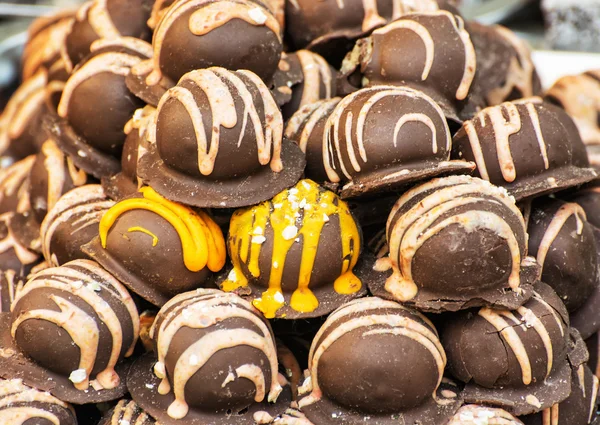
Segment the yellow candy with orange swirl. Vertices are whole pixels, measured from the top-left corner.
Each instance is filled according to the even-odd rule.
[[[302,180],[294,187],[278,194],[271,200],[247,209],[238,210],[232,217],[228,243],[228,248],[234,268],[221,286],[224,291],[246,294],[250,288],[253,305],[268,318],[284,318],[317,317],[327,314],[344,302],[365,293],[363,283],[353,272],[361,251],[361,237],[358,226],[347,205],[332,192],[324,189],[311,180]]]

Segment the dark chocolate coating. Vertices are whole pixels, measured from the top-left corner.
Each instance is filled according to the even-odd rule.
[[[114,203],[107,198],[99,185],[87,185],[70,191],[59,200],[43,222],[40,230],[42,245],[42,249],[45,259],[55,266],[61,265],[73,260],[90,258],[80,248],[98,235],[98,224],[102,216]]]
[[[19,292],[11,315],[13,336],[19,348],[43,367],[62,376],[67,377],[91,360],[88,379],[99,379],[99,373],[111,368],[111,352],[120,337],[121,343],[115,361],[119,361],[130,354],[137,337],[139,326],[139,318],[133,301],[123,286],[93,261],[77,260],[61,267],[47,269],[37,274],[27,282],[28,289]],[[96,356],[86,360],[81,359],[83,352],[90,352]],[[91,329],[96,329],[97,340],[94,344]],[[83,333],[75,331],[82,327],[89,330]],[[77,335],[73,337],[74,330]]]
[[[478,107],[484,107],[498,105],[502,102],[542,95],[542,89],[539,76],[531,58],[531,52],[528,45],[509,29],[501,26],[488,26],[470,21],[468,29],[477,55],[477,73],[473,83],[470,101],[476,103]]]
[[[0,215],[0,240],[2,248],[0,251],[0,270],[6,271],[12,270],[21,275],[23,274],[38,261],[39,257],[38,253],[33,251],[29,245],[20,236],[20,226],[21,222],[18,215],[12,212]]]
[[[592,423],[597,416],[597,407],[596,398],[598,391],[598,379],[592,372],[588,366],[585,364],[573,369],[572,373],[571,384],[572,389],[571,394],[567,399],[541,412],[531,415],[519,417],[525,425],[543,425],[547,423],[545,418],[548,417],[552,418],[552,423],[559,425],[586,425]]]
[[[121,400],[115,407],[105,414],[98,424],[99,425],[106,425],[121,424],[128,420],[131,425],[155,425],[156,421],[150,416],[139,406],[133,400]]]
[[[498,106],[487,108],[476,115],[474,119],[467,121],[454,137],[452,157],[475,161],[477,165],[476,175],[497,185],[505,187],[518,200],[578,185],[593,179],[596,173],[589,168],[584,146],[574,123],[563,110],[553,105],[533,100],[519,102],[508,102]],[[504,129],[497,134],[495,128]]]
[[[576,203],[582,207],[585,212],[588,222],[600,230],[600,187],[594,182],[581,188],[581,190],[568,194],[564,198],[565,200]]]
[[[217,66],[231,70],[246,69],[255,73],[265,81],[270,81],[277,67],[282,50],[279,26],[270,11],[260,1],[248,0],[230,2],[218,13],[233,17],[222,25],[217,25],[208,20],[205,25],[206,33],[202,35],[195,35],[190,29],[190,18],[204,8],[210,7],[214,0],[195,1],[196,5],[187,10],[172,12],[184,2],[175,2],[171,9],[160,22],[155,30],[154,45],[161,73],[175,83],[185,74],[194,70]],[[236,17],[235,6],[253,7],[268,19],[275,21],[277,31],[273,31],[264,24],[253,24]],[[173,20],[163,19],[173,14]],[[157,41],[160,35],[162,42]]]
[[[548,375],[548,368],[550,368],[550,375],[564,365],[566,358],[568,331],[568,316],[565,306],[551,288],[539,282],[535,288],[537,292],[519,311],[495,310],[485,307],[479,311],[468,311],[462,312],[449,319],[441,338],[448,357],[448,371],[456,378],[466,383],[472,383],[487,388],[521,388],[543,382]],[[532,381],[527,380],[517,357],[518,342],[524,347],[524,356],[519,355],[522,362],[528,362]],[[547,336],[548,347],[544,346],[542,335]],[[495,326],[484,315],[497,321]],[[514,343],[508,340],[512,334],[515,339]],[[548,363],[551,355],[552,364]],[[534,325],[539,328],[539,334]]]
[[[1,170],[0,171],[0,214],[11,212],[25,212],[30,209],[29,196],[29,178],[32,167],[36,159],[35,155],[31,155]]]
[[[120,36],[138,38],[144,40],[149,40],[151,36],[151,29],[146,25],[150,15],[152,4],[147,0],[107,0],[103,3],[93,0],[93,6],[85,3],[78,12],[77,17],[65,41],[66,46],[64,58],[68,61],[70,67],[75,67],[90,54],[90,49],[93,42],[102,38],[114,38]],[[109,26],[103,22],[92,25],[91,20],[99,20],[91,15],[104,14],[109,18]]]
[[[20,287],[25,283],[24,280],[23,274],[14,270],[4,270],[0,272],[0,312],[5,313],[9,313],[16,294]]]
[[[35,425],[77,425],[78,423],[75,412],[72,406],[46,393],[24,385],[20,379],[10,380],[0,379],[0,390],[2,395],[0,397],[0,417],[4,424]]]
[[[37,221],[41,223],[45,217],[49,209],[52,209],[58,200],[62,195],[76,187],[84,185],[88,179],[86,173],[76,168],[69,157],[65,156],[52,140],[47,140],[42,146],[41,151],[37,154],[36,159],[32,167],[29,179],[29,200],[33,214]]]
[[[538,262],[542,267],[541,280],[549,285],[555,290],[570,312],[574,312],[581,307],[596,289],[598,282],[598,265],[595,236],[592,226],[587,222],[585,213],[578,205],[550,198],[541,198],[533,202],[532,209],[528,223],[529,245],[530,254],[537,257]]]

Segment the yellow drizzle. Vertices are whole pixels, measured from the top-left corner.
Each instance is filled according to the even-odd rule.
[[[253,304],[268,318],[273,318],[285,302],[282,291],[283,270],[288,253],[295,243],[302,243],[302,254],[297,288],[291,296],[290,305],[293,310],[303,313],[308,313],[317,309],[319,302],[309,287],[322,231],[332,216],[338,216],[342,245],[340,255],[344,259],[340,275],[334,283],[334,290],[339,294],[354,294],[362,288],[362,282],[351,272],[358,260],[360,249],[360,237],[357,225],[349,211],[347,204],[339,199],[333,192],[321,189],[316,183],[310,180],[302,180],[294,188],[281,192],[271,200],[254,207],[236,211],[231,220],[229,247],[234,269],[222,286],[225,291],[230,292],[249,285],[248,277],[244,272],[249,273],[251,278],[258,279],[261,275],[259,258],[262,246],[265,241],[267,225],[273,230],[271,270],[269,277],[268,289]]]
[[[201,211],[196,212],[186,206],[168,200],[159,195],[150,186],[139,189],[144,198],[135,198],[127,199],[116,204],[104,214],[101,220],[99,230],[102,247],[106,249],[108,232],[120,216],[126,212],[138,209],[150,211],[160,216],[169,222],[176,230],[181,240],[184,264],[190,271],[195,272],[202,270],[207,266],[213,272],[219,271],[225,264],[225,243],[221,230],[207,214]],[[132,227],[127,231],[141,231],[153,237],[153,247],[158,242],[158,238],[146,229],[139,227]]]
[[[158,243],[159,239],[158,238],[155,234],[148,230],[144,228],[139,226],[134,226],[136,227],[131,227],[127,230],[129,233],[134,232],[139,232],[143,233],[152,237],[152,247],[156,247]]]

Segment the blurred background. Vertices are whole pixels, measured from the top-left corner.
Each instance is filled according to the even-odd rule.
[[[594,68],[600,68],[600,55],[590,54],[585,55],[559,52],[600,52],[600,0],[592,0],[581,2],[570,0],[455,0],[461,4],[462,13],[465,17],[488,25],[498,23],[511,28],[530,43],[535,50],[534,59],[540,70],[541,77],[546,86],[552,84],[558,76],[568,73],[577,73]],[[0,0],[0,109],[2,109],[7,99],[19,82],[19,60],[22,49],[27,37],[27,27],[37,17],[49,14],[65,8],[76,8],[83,0],[12,0],[8,2]],[[544,66],[550,62],[553,66]]]

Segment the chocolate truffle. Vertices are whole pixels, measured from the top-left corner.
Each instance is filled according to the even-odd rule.
[[[364,424],[364,417],[369,417],[368,423],[378,425],[404,423],[429,425],[445,423],[456,411],[462,402],[458,387],[443,382],[446,357],[435,327],[426,317],[397,303],[376,298],[364,298],[346,304],[331,314],[314,339],[309,356],[309,367],[310,377],[301,390],[311,392],[299,400],[299,407],[311,424],[324,425],[342,423],[346,425]]]
[[[460,102],[467,98],[476,73],[476,53],[462,18],[447,11],[440,11],[427,14],[410,14],[374,31],[370,37],[358,41],[354,49],[346,58],[342,66],[341,73],[351,86],[357,82],[363,86],[391,85],[409,85],[425,91],[439,103],[448,117],[456,121]],[[346,91],[354,88],[349,86]]]
[[[99,39],[116,39],[120,37],[132,37],[144,40],[149,40],[151,36],[151,31],[146,22],[150,16],[152,2],[148,0],[91,0],[82,5],[77,12],[67,35],[61,55],[69,73],[90,54],[92,44]]]
[[[363,89],[349,95],[338,103],[335,99],[302,110],[291,119],[285,133],[298,143],[300,147],[307,155],[307,176],[319,182],[328,182],[339,185],[342,198],[352,198],[380,192],[392,191],[415,182],[444,174],[471,172],[475,164],[462,160],[450,161],[451,135],[443,112],[436,102],[424,93],[407,87],[378,86]],[[325,116],[330,113],[326,121]]]
[[[154,53],[152,62],[153,70],[148,76],[146,83],[151,86],[158,84],[164,76],[175,83],[190,71],[218,66],[232,70],[244,69],[252,72],[265,81],[270,81],[277,68],[282,49],[281,30],[278,21],[269,9],[259,0],[176,0],[167,10],[158,24],[154,33],[153,42]]]
[[[273,80],[274,84],[273,94],[277,102],[282,108],[284,121],[289,120],[293,114],[305,106],[324,99],[330,99],[336,95],[336,79],[337,71],[327,63],[323,57],[307,50],[300,50],[294,53],[283,53]]]
[[[61,60],[60,52],[73,21],[75,14],[71,11],[62,11],[52,16],[37,18],[31,25],[28,30],[28,40],[24,48],[22,59],[22,79],[25,81],[34,75],[41,69],[49,70],[56,62]]]
[[[30,203],[32,211],[36,220],[41,223],[47,214],[48,210],[52,209],[61,196],[72,189],[86,184],[88,178],[86,173],[75,166],[70,158],[65,156],[53,140],[49,139],[42,146],[32,167],[29,179],[29,191]]]
[[[14,212],[23,213],[30,210],[29,183],[29,178],[31,170],[36,159],[36,155],[31,155],[13,164],[6,168],[0,169],[0,215],[9,212]]]
[[[33,251],[27,243],[19,237],[19,225],[15,226],[16,218],[16,214],[12,212],[0,214],[0,270],[13,270],[20,274],[24,274],[31,267],[35,264],[40,257],[38,253]]]
[[[253,415],[258,411],[264,411],[272,416],[275,408],[281,414],[289,406],[281,403],[275,404],[283,390],[278,370],[278,361],[275,341],[269,324],[250,304],[234,294],[228,294],[215,290],[198,290],[179,295],[168,302],[158,314],[151,333],[156,345],[156,354],[149,354],[143,357],[133,366],[128,379],[128,387],[135,401],[162,424],[169,425],[184,421],[188,424],[254,424]]]
[[[585,149],[576,127],[570,117],[561,109],[553,105],[534,99],[529,99],[516,102],[507,102],[500,105],[484,109],[471,120],[465,122],[453,139],[452,157],[474,161],[477,165],[476,175],[497,185],[505,187],[517,200],[539,196],[582,184],[592,180],[596,177],[596,172],[590,168]]]
[[[253,305],[268,318],[282,318],[291,319],[323,316],[353,298],[364,295],[366,288],[353,271],[358,261],[362,244],[359,228],[346,203],[340,200],[333,192],[326,190],[309,180],[302,180],[294,187],[257,206],[237,211],[231,220],[228,242],[229,255],[233,264],[233,269],[226,280],[219,284],[227,292],[235,291],[252,299]]]
[[[283,121],[281,112],[267,87],[256,74],[245,70],[234,72],[221,68],[212,68],[190,72],[181,78],[177,86],[169,90],[162,98],[158,107],[155,125],[150,126],[148,152],[139,158],[138,175],[163,196],[174,201],[204,208],[232,208],[257,204],[270,198],[299,181],[304,167],[304,155],[294,143],[283,139]]]
[[[451,375],[467,384],[464,393],[465,401],[471,403],[483,403],[501,407],[515,415],[524,415],[538,412],[566,399],[571,391],[571,367],[566,359],[569,336],[569,318],[563,303],[550,287],[540,282],[536,284],[533,297],[521,307],[512,311],[483,307],[478,312],[466,311],[447,318],[442,340],[448,357],[448,370]]]
[[[141,182],[137,175],[137,167],[139,156],[139,152],[143,152],[147,143],[146,138],[149,126],[154,123],[156,109],[150,106],[147,106],[142,109],[136,110],[133,116],[126,125],[124,130],[127,137],[126,137],[121,158],[121,172],[112,177],[103,179],[102,184],[108,196],[116,200],[120,200],[136,193],[141,186]]]
[[[130,73],[131,67],[151,55],[151,45],[135,38],[119,38],[112,40],[97,40],[92,46],[92,55],[75,70],[66,83],[58,108],[59,123],[51,126],[50,130],[60,147],[73,158],[74,163],[96,177],[103,177],[107,174],[115,174],[119,167],[118,157],[120,158],[126,136],[124,132],[125,125],[131,118],[136,109],[143,106],[142,102],[130,92],[125,83],[125,77]],[[98,163],[105,163],[105,167],[98,167]]]
[[[149,187],[144,187],[133,197],[118,202],[101,217],[98,236],[82,249],[128,286],[131,290],[155,305],[161,306],[173,296],[206,284],[209,277],[223,268],[226,254],[225,243],[221,230],[205,212],[166,200]]]
[[[17,294],[11,315],[10,332],[18,348],[29,357],[15,355],[2,359],[2,374],[9,376],[23,376],[24,382],[49,391],[59,398],[81,404],[93,397],[107,401],[124,394],[123,381],[125,377],[119,374],[119,362],[132,354],[139,334],[139,316],[133,300],[123,285],[98,265],[90,260],[77,260],[57,268],[49,268],[34,275]],[[43,369],[51,378],[32,372],[33,365]]]
[[[40,231],[42,250],[45,259],[55,267],[77,259],[85,259],[90,258],[81,250],[82,246],[98,236],[98,224],[103,216],[115,203],[107,198],[100,185],[87,185],[72,190],[61,197],[50,211],[42,223]]]
[[[582,139],[588,148],[589,161],[598,166],[597,155],[590,155],[590,153],[594,154],[600,144],[600,124],[598,118],[600,111],[600,70],[597,70],[578,75],[562,77],[546,92],[546,100],[563,108],[573,119],[578,128]]]
[[[541,412],[535,414],[522,417],[521,418],[525,425],[545,425],[549,423],[559,425],[586,425],[591,423],[597,416],[597,406],[596,402],[599,384],[598,379],[592,372],[587,365],[583,364],[572,371],[571,384],[572,387],[571,394],[567,399],[550,407],[545,409]]]
[[[468,29],[476,52],[477,62],[477,71],[472,86],[471,95],[477,107],[482,108],[498,105],[508,101],[542,95],[541,82],[531,57],[531,51],[527,43],[510,30],[500,25],[490,26],[483,25],[476,22],[471,22]]]
[[[98,425],[124,425],[128,424],[133,425],[155,425],[156,421],[139,407],[134,401],[128,400],[121,400],[116,406],[104,415]]]
[[[489,425],[493,424],[500,425],[524,425],[521,421],[509,413],[502,409],[494,408],[478,405],[465,405],[459,409],[446,425]]]
[[[390,251],[389,257],[379,259],[374,267],[379,270],[393,270],[387,279],[375,280],[370,283],[370,289],[378,296],[412,304],[418,308],[429,311],[453,311],[475,306],[492,305],[518,308],[531,294],[531,284],[536,280],[539,268],[531,257],[527,257],[527,232],[522,214],[506,191],[480,179],[464,176],[452,176],[430,181],[407,192],[399,199],[390,214],[387,223],[387,239]]]
[[[41,121],[45,111],[45,89],[47,82],[47,72],[41,68],[34,76],[23,82],[13,95],[0,116],[0,168],[4,168],[32,154],[36,153],[42,143],[46,140],[46,136],[42,128]]]
[[[538,264],[542,267],[540,279],[552,287],[563,301],[569,312],[574,312],[582,306],[595,291],[598,285],[598,256],[593,227],[587,221],[585,211],[577,204],[549,198],[534,199],[528,223],[529,245],[529,251],[531,255],[536,257]]]
[[[55,425],[77,425],[78,423],[73,407],[46,392],[43,392],[27,386],[19,379],[8,380],[0,379],[0,422],[4,424],[19,425],[39,424],[42,425],[50,424]]]

